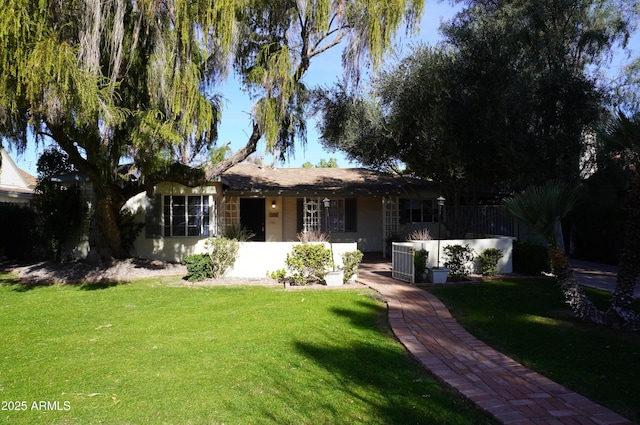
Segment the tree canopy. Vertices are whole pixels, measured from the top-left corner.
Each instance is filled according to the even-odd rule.
[[[313,58],[334,46],[344,46],[343,63],[350,79],[357,82],[360,68],[368,63],[377,66],[404,21],[411,27],[422,12],[423,0],[395,0],[387,2],[364,0],[298,0],[294,1],[242,0],[211,0],[115,1],[84,0],[56,1],[0,0],[0,133],[4,139],[24,149],[32,135],[38,140],[51,139],[65,151],[76,169],[90,177],[96,198],[91,251],[104,259],[124,255],[116,217],[125,200],[143,188],[150,192],[158,181],[171,180],[193,185],[214,177],[255,151],[258,141],[264,138],[269,149],[277,148],[284,156],[293,149],[295,139],[304,141],[306,92],[303,78]],[[221,112],[220,96],[216,92],[219,83],[233,68],[256,99],[251,118],[253,130],[244,148],[196,170],[186,167],[215,144]],[[135,163],[126,176],[117,169],[126,160]]]
[[[615,45],[626,42],[632,25],[631,7],[638,5],[636,1],[586,0],[528,1],[479,1],[465,1],[466,7],[453,20],[441,26],[445,41],[437,46],[416,46],[407,57],[377,75],[371,93],[352,92],[341,86],[319,96],[318,108],[322,111],[321,132],[325,147],[344,150],[349,158],[377,168],[404,164],[409,172],[440,182],[451,202],[473,202],[475,196],[485,190],[518,191],[532,184],[541,184],[550,179],[559,179],[570,184],[579,180],[585,130],[600,118],[606,100],[591,69],[605,63]]]

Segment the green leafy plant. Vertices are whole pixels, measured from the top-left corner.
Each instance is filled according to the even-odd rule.
[[[146,223],[135,221],[135,214],[129,211],[121,210],[118,217],[118,225],[121,231],[122,247],[125,252],[130,253],[134,247],[135,242]]]
[[[225,228],[222,236],[227,239],[235,239],[236,241],[243,242],[250,241],[256,234],[242,226],[238,225],[233,225]]]
[[[498,269],[497,265],[499,261],[503,256],[503,252],[496,248],[488,248],[483,250],[481,254],[477,258],[480,264],[480,270],[482,275],[487,276],[492,276],[498,274]]]
[[[291,253],[287,254],[285,263],[287,267],[291,272],[291,277],[295,284],[304,286],[312,282],[323,281],[328,269],[332,266],[331,255],[331,251],[322,244],[310,243],[302,243],[304,244],[294,246]]]
[[[275,280],[281,281],[285,279],[286,277],[286,269],[282,268],[284,269],[279,269],[271,272],[267,271],[267,277],[268,277]]]
[[[184,262],[187,268],[187,281],[194,282],[202,281],[212,276],[211,259],[208,254],[192,254],[184,257]]]
[[[239,248],[238,240],[234,239],[229,239],[225,237],[212,237],[207,240],[205,244],[209,254],[211,261],[212,277],[216,279],[222,277],[227,271],[233,267]]]
[[[454,281],[466,278],[471,273],[471,262],[474,257],[474,251],[468,244],[462,245],[448,245],[443,248],[444,255],[448,259],[444,262],[444,266],[449,269],[449,277]]]
[[[423,282],[426,276],[428,253],[425,249],[415,250],[414,259],[414,264],[415,282]]]
[[[234,264],[239,248],[239,244],[237,240],[220,236],[210,238],[206,241],[205,245],[207,253],[188,255],[184,257],[184,262],[187,267],[188,274],[186,278],[190,281],[201,281],[210,278],[218,279],[224,275]]]
[[[343,253],[341,257],[343,265],[344,273],[344,283],[348,282],[353,276],[357,274],[359,264],[361,263],[363,257],[363,253],[358,250]]]

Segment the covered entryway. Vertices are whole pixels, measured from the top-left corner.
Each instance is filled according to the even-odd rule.
[[[265,241],[265,198],[240,198],[240,225],[256,235],[252,239],[252,241]]]

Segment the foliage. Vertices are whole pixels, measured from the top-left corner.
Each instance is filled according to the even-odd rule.
[[[529,226],[540,237],[553,246],[558,246],[564,249],[561,228],[561,220],[568,215],[581,200],[581,188],[556,180],[552,180],[543,185],[530,187],[519,194],[503,200],[503,204],[509,213]]]
[[[201,281],[210,278],[217,279],[222,277],[234,265],[239,248],[238,240],[230,239],[220,236],[216,236],[208,239],[205,243],[206,253],[188,255],[184,257],[184,263],[186,264],[188,272],[187,279],[190,281]]]
[[[223,237],[230,239],[234,239],[240,242],[244,242],[249,241],[256,235],[248,229],[240,225],[234,225],[230,226],[226,226],[223,232]]]
[[[420,241],[431,240],[433,239],[428,228],[424,228],[420,229],[417,229],[413,231],[407,236],[406,240],[409,241]]]
[[[304,286],[310,283],[323,281],[328,269],[332,266],[331,251],[321,243],[302,243],[304,244],[294,246],[291,253],[287,254],[285,263],[289,271],[294,282],[298,285]]]
[[[234,239],[229,239],[225,237],[212,237],[206,241],[205,246],[211,260],[211,269],[212,277],[215,279],[222,277],[227,271],[233,267],[238,253],[239,247],[238,241]]]
[[[415,282],[423,282],[426,276],[427,266],[427,262],[429,253],[425,249],[415,250],[414,257],[414,276]]]
[[[449,271],[449,280],[455,281],[462,280],[468,276],[471,272],[471,263],[474,257],[473,249],[467,244],[463,245],[448,245],[443,248],[443,254],[446,258],[444,265]]]
[[[282,268],[284,269],[279,269],[272,272],[267,271],[267,276],[271,278],[272,279],[280,281],[284,280],[286,277],[286,269]]]
[[[203,281],[213,276],[211,257],[207,254],[191,254],[185,256],[183,260],[187,268],[187,280],[191,282],[198,282]]]
[[[348,282],[358,271],[358,267],[361,262],[363,258],[363,253],[358,250],[353,251],[342,253],[342,261],[344,273],[344,283]]]
[[[314,166],[312,163],[308,161],[302,164],[301,168],[339,168],[337,161],[335,158],[329,158],[329,160],[321,159],[319,163]]]
[[[307,230],[309,231],[304,231],[297,234],[298,241],[305,243],[314,242],[328,242],[329,238],[327,234],[322,232],[319,230]]]
[[[139,192],[141,183],[150,194],[158,181],[175,181],[192,187],[215,177],[257,150],[258,141],[265,138],[267,150],[277,149],[283,157],[293,152],[294,140],[306,141],[305,106],[309,96],[302,80],[313,58],[336,46],[344,47],[344,67],[353,82],[358,80],[361,67],[371,63],[376,68],[404,22],[410,30],[422,11],[422,0],[396,0],[371,7],[368,0],[277,2],[233,0],[162,1],[44,1],[37,2],[11,1],[0,19],[0,134],[24,149],[31,133],[39,140],[50,139],[69,155],[71,163],[91,180],[96,198],[94,224],[90,244],[103,260],[124,255],[116,216],[127,199]],[[227,157],[223,150],[213,150],[211,162],[196,170],[190,168],[216,143],[222,98],[214,90],[228,74],[232,66],[255,101],[250,117],[253,129],[245,146]],[[119,168],[125,157],[136,164],[126,173]]]
[[[496,248],[487,248],[481,252],[477,259],[479,261],[481,274],[484,276],[492,276],[498,274],[499,271],[497,265],[499,261],[503,256],[503,252]]]
[[[37,218],[36,214],[33,209],[26,205],[21,205],[9,203],[0,203],[0,233],[2,236],[0,239],[0,258],[7,258],[17,260],[33,257],[34,253],[34,246],[37,242],[37,238],[34,229]]]
[[[551,265],[549,251],[546,247],[538,243],[527,241],[516,241],[513,245],[513,268],[514,272],[534,276],[539,275],[543,272],[551,272]]]
[[[565,0],[558,2],[538,0],[532,2],[510,1],[466,1],[467,6],[450,22],[442,24],[445,42],[435,47],[417,46],[395,66],[377,74],[372,85],[376,90],[364,94],[340,85],[331,90],[315,93],[315,108],[321,112],[320,126],[322,143],[326,148],[343,150],[348,158],[376,168],[398,168],[402,163],[408,172],[440,183],[451,206],[468,205],[477,201],[478,188],[519,191],[532,184],[540,184],[550,179],[560,179],[572,184],[579,180],[585,129],[599,119],[604,97],[596,85],[599,76],[590,73],[607,55],[618,41],[624,42],[636,17],[626,8],[616,8],[617,2],[606,0]],[[453,235],[462,235],[465,229],[464,216],[447,224]]]
[[[145,226],[145,222],[135,222],[135,214],[129,211],[121,210],[118,217],[118,226],[121,232],[122,248],[128,255],[133,249],[137,238]]]

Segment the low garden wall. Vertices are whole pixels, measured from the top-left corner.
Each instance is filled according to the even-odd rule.
[[[437,264],[438,242],[440,242],[440,266],[444,266],[446,259],[443,248],[448,245],[464,245],[468,244],[474,251],[476,257],[488,248],[496,248],[502,250],[503,256],[499,261],[497,267],[499,273],[513,273],[513,267],[512,259],[513,255],[513,243],[516,238],[503,236],[497,236],[493,237],[468,239],[449,239],[405,242],[403,245],[410,244],[417,250],[424,249],[429,252],[427,263],[428,267],[435,267]],[[479,274],[480,270],[478,262],[474,260],[473,267],[473,273]]]
[[[264,277],[270,272],[285,268],[285,262],[287,254],[291,253],[294,245],[300,245],[300,242],[240,242],[239,251],[233,269],[224,276],[235,277],[257,278]],[[342,266],[342,261],[341,257],[343,253],[357,250],[357,242],[350,243],[323,243],[328,248],[332,248],[334,265]]]

